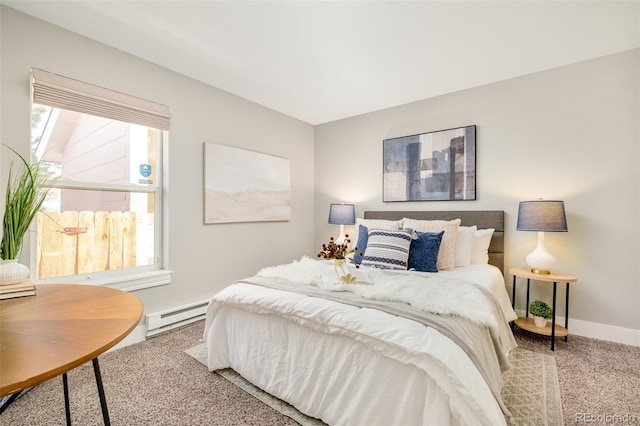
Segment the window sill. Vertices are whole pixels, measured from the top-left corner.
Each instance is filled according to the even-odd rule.
[[[133,274],[106,277],[97,279],[92,277],[88,277],[80,279],[71,280],[67,279],[61,282],[79,284],[86,284],[110,287],[129,292],[170,284],[171,282],[172,271],[163,269]],[[50,283],[56,282],[52,280],[41,281],[43,282]]]

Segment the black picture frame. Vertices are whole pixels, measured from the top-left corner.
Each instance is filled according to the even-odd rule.
[[[461,127],[387,139],[383,140],[383,202],[422,201],[461,201],[476,200],[476,125]]]

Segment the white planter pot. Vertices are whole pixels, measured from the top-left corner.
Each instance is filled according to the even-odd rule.
[[[535,326],[537,327],[544,328],[546,325],[547,321],[545,318],[537,316],[533,316]]]
[[[22,264],[18,263],[16,259],[11,259],[7,260],[0,260],[0,285],[7,285],[19,283],[29,278],[30,274],[29,268]]]

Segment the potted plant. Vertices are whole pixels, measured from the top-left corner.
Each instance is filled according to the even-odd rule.
[[[534,322],[537,327],[545,327],[548,319],[549,321],[552,317],[553,312],[551,308],[543,301],[539,300],[535,300],[530,304],[529,309],[529,313],[533,316]]]
[[[51,188],[48,182],[51,176],[48,172],[41,168],[39,163],[28,163],[18,152],[7,146],[20,160],[20,164],[16,169],[13,160],[10,166],[7,181],[2,239],[0,243],[0,285],[14,284],[22,281],[29,277],[29,268],[17,262],[22,246],[24,236]]]

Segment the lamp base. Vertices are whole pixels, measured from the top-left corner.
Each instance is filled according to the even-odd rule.
[[[344,225],[342,224],[340,224],[340,233],[336,239],[334,240],[336,243],[337,244],[343,244],[346,239],[346,237],[344,231]]]
[[[536,249],[526,257],[527,264],[531,268],[531,272],[538,274],[550,274],[550,270],[555,262],[555,258],[546,250],[544,243],[544,232],[538,232],[538,243]]]
[[[547,275],[551,273],[550,270],[539,269],[535,268],[531,268],[531,272],[536,274],[540,274],[542,275],[547,274]]]

